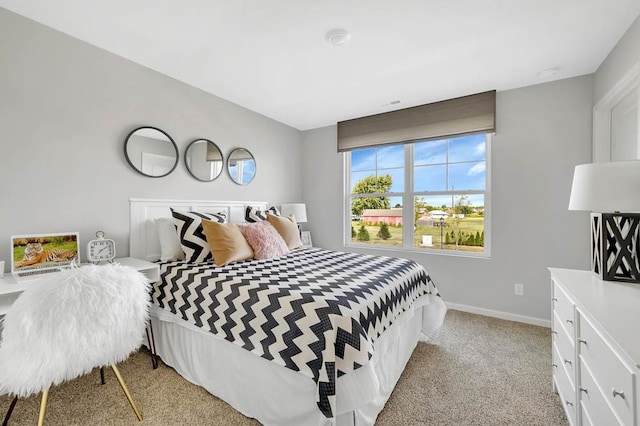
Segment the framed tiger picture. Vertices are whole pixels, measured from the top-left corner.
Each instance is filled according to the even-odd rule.
[[[37,279],[39,275],[59,271],[75,265],[80,265],[80,254],[78,249],[79,239],[79,233],[75,232],[40,234],[17,235],[11,236],[11,271],[16,280]]]

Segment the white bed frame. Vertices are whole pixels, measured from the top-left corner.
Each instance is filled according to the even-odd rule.
[[[376,342],[376,351],[367,365],[336,380],[337,418],[328,419],[322,415],[315,402],[316,386],[310,378],[259,357],[227,341],[193,326],[167,311],[152,305],[151,314],[157,352],[161,359],[189,381],[203,387],[247,416],[255,418],[265,425],[292,426],[317,426],[336,425],[341,426],[372,425],[384,406],[419,340],[426,340],[437,334],[447,309],[439,297],[426,296],[399,317]],[[248,201],[241,202],[223,201],[136,199],[130,199],[130,256],[153,261],[160,259],[160,248],[154,219],[171,217],[171,208],[181,211],[227,212],[230,222],[245,222],[245,207],[252,206],[265,210],[268,203]]]

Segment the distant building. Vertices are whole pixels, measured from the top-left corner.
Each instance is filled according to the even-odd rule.
[[[441,218],[446,219],[448,218],[448,213],[445,212],[440,210],[434,210],[430,212],[430,215],[431,219],[438,220]]]
[[[365,224],[369,224],[386,223],[390,225],[402,225],[402,208],[393,208],[389,209],[364,209],[362,216],[362,220]]]

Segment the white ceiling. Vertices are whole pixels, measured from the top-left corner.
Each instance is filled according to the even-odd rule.
[[[640,0],[181,0],[0,0],[0,6],[301,130],[326,126],[339,121],[493,89],[505,90],[594,72],[640,13]],[[343,27],[352,33],[351,42],[336,48],[324,40],[327,30]],[[555,76],[541,78],[538,74],[551,67],[559,70]]]

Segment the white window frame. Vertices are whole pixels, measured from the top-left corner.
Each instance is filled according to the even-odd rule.
[[[344,186],[343,207],[343,241],[345,247],[353,247],[404,252],[405,251],[420,253],[486,258],[490,258],[491,238],[491,147],[492,134],[486,134],[485,153],[486,170],[485,177],[485,190],[424,191],[412,192],[413,187],[414,167],[413,161],[414,151],[414,143],[405,143],[404,192],[391,192],[383,194],[366,194],[372,196],[402,197],[404,206],[411,206],[411,208],[403,208],[403,223],[413,223],[413,215],[414,197],[423,197],[449,195],[484,194],[484,252],[475,252],[441,249],[417,248],[413,246],[414,231],[412,226],[403,226],[403,247],[388,246],[379,244],[353,242],[351,236],[351,184],[351,151],[343,152],[344,170],[343,182]]]

